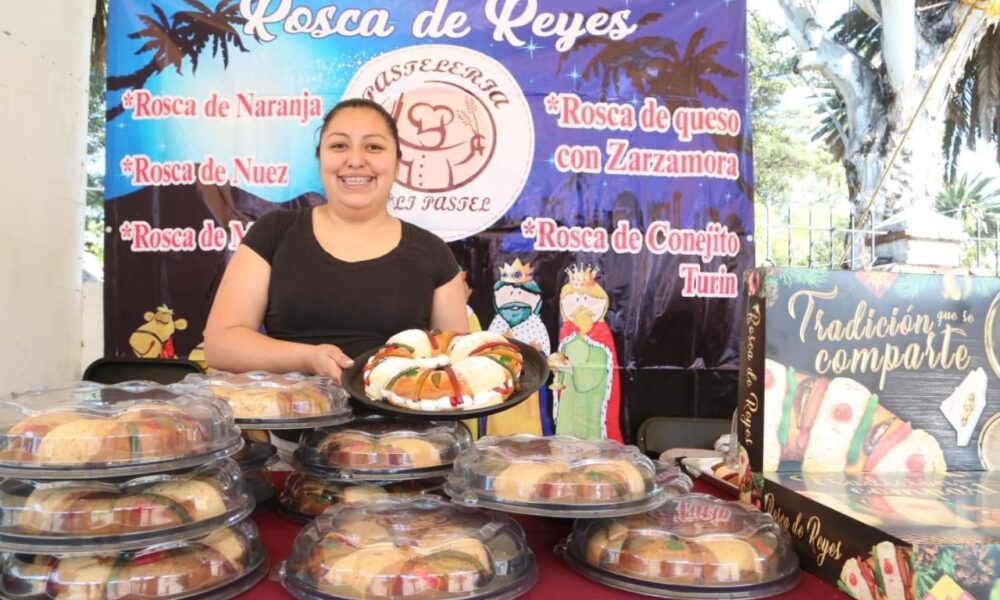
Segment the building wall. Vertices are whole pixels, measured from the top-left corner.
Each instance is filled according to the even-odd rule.
[[[4,137],[0,147],[0,340],[0,396],[37,386],[69,382],[80,377],[82,316],[81,243],[84,198],[89,51],[94,0],[0,0],[0,131]]]

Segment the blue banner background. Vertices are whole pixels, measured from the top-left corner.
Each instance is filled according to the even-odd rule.
[[[122,225],[145,221],[152,227],[200,230],[207,219],[223,228],[233,220],[245,223],[274,207],[313,204],[323,201],[314,151],[320,119],[207,119],[203,117],[138,120],[120,105],[144,68],[152,74],[139,86],[151,94],[194,98],[199,108],[213,91],[230,99],[240,89],[262,96],[299,96],[303,90],[322,100],[322,113],[338,102],[360,67],[383,52],[431,43],[464,46],[496,59],[510,71],[527,100],[534,129],[534,161],[519,195],[507,212],[484,231],[451,244],[456,255],[469,272],[470,304],[485,327],[495,315],[492,294],[500,266],[516,259],[532,263],[545,299],[541,315],[555,347],[559,329],[559,293],[568,265],[582,263],[601,266],[600,282],[612,298],[608,318],[618,351],[629,431],[654,414],[727,416],[735,404],[739,297],[685,297],[677,268],[686,263],[698,263],[702,271],[741,273],[753,264],[752,166],[746,76],[746,0],[650,0],[513,2],[447,1],[445,13],[466,12],[470,31],[457,39],[417,39],[409,29],[416,16],[436,3],[386,0],[376,7],[388,11],[394,32],[388,37],[321,37],[283,32],[280,22],[266,26],[276,39],[265,43],[244,32],[239,20],[260,2],[223,2],[219,6],[173,0],[112,0],[109,11],[108,51],[107,202],[106,355],[133,355],[128,337],[157,306],[165,305],[188,325],[173,331],[177,357],[196,351],[207,310],[231,249],[136,250],[134,239],[124,239]],[[672,227],[701,231],[716,222],[740,237],[739,253],[704,260],[685,253],[542,251],[520,229],[526,219],[550,218],[561,225],[613,229],[621,219],[642,230],[659,221],[670,221]],[[627,103],[640,108],[647,97],[668,108],[701,107],[731,109],[741,114],[741,131],[735,136],[702,134],[682,143],[673,129],[665,133],[562,128],[546,109],[545,100],[550,94],[573,93],[585,101]],[[560,172],[553,159],[559,144],[604,147],[608,138],[625,138],[632,148],[734,153],[739,159],[740,178],[666,177]],[[138,155],[157,161],[201,161],[208,154],[228,163],[233,156],[251,156],[259,162],[289,164],[287,186],[134,185],[121,166],[124,159]],[[555,49],[557,38],[533,34],[529,25],[515,29],[523,45],[492,38],[496,25],[485,16],[490,5],[558,14],[629,10],[627,21],[637,29],[620,40],[586,35],[565,53]],[[227,8],[230,30],[212,30],[200,52],[170,41],[180,12]],[[331,3],[297,0],[288,5],[314,13]],[[134,35],[142,30],[160,35],[162,54],[142,46],[155,37]],[[375,10],[359,2],[335,4],[339,15],[348,9]],[[270,2],[272,14],[282,3]]]

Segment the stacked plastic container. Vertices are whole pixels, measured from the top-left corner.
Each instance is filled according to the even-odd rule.
[[[266,555],[253,522],[246,519],[255,503],[236,463],[229,458],[243,443],[228,406],[222,399],[194,396],[180,389],[146,382],[128,382],[111,386],[90,383],[17,395],[0,405],[0,550],[0,596],[21,599],[130,597],[226,599],[252,587],[267,570]]]
[[[275,446],[268,441],[258,441],[255,431],[244,431],[244,447],[232,457],[237,464],[242,474],[243,478],[247,483],[257,506],[265,505],[274,498],[276,491],[269,469],[278,459]]]
[[[440,493],[444,475],[450,472],[456,456],[471,445],[471,435],[461,423],[396,419],[377,415],[368,415],[343,425],[318,429],[303,435],[298,449],[290,460],[294,470],[279,501],[279,512],[289,518],[300,521],[309,519],[335,504],[362,502],[380,498]]]
[[[502,512],[575,519],[573,534],[560,547],[560,555],[583,575],[622,589],[660,596],[751,598],[778,593],[796,584],[799,571],[788,539],[767,516],[691,494],[693,483],[678,467],[652,461],[635,447],[608,440],[593,441],[564,436],[520,435],[484,438],[473,444],[460,420],[510,408],[503,405],[470,411],[448,409],[479,393],[465,388],[456,373],[446,368],[452,358],[440,340],[461,338],[428,333],[429,344],[418,334],[404,331],[408,344],[397,339],[359,358],[355,367],[344,374],[345,387],[361,404],[394,417],[368,416],[342,426],[323,428],[303,436],[290,463],[297,469],[279,503],[284,514],[303,519],[319,513],[294,542],[292,555],[280,568],[279,578],[286,589],[298,598],[313,600],[419,597],[434,600],[450,598],[505,600],[525,593],[537,578],[537,567],[519,524]],[[524,367],[509,402],[523,401],[548,379],[544,358],[528,346],[517,344]],[[386,486],[442,477],[450,504],[432,497],[386,498],[393,492]],[[402,371],[378,374],[395,394],[412,393],[416,400],[399,407],[369,396],[374,369],[367,360],[379,365],[398,364]],[[668,547],[691,568],[675,578],[660,547]],[[440,411],[416,411],[411,404],[439,407]],[[699,521],[701,529],[685,529],[691,517]],[[643,553],[633,557],[632,547],[641,548]]]
[[[195,394],[221,397],[230,405],[236,423],[244,432],[248,445],[235,457],[252,489],[257,503],[263,503],[273,498],[275,490],[267,469],[276,459],[276,448],[270,442],[268,431],[310,429],[343,423],[351,420],[352,414],[347,393],[328,377],[307,375],[299,373],[277,374],[259,371],[238,374],[217,371],[212,373],[188,375],[181,383]]]
[[[570,566],[583,575],[613,587],[648,595],[676,598],[760,598],[784,592],[796,586],[801,576],[788,534],[770,516],[738,503],[702,494],[686,494],[669,500],[657,509],[636,515],[576,521],[571,534],[556,550]]]
[[[282,567],[280,576],[284,587],[297,598],[312,600],[332,598],[485,598],[503,600],[519,596],[531,588],[538,576],[537,566],[519,525],[505,515],[455,506],[438,498],[411,497],[379,500],[365,504],[345,504],[334,507],[317,517],[296,539],[292,554]]]
[[[663,503],[670,494],[686,493],[691,490],[692,481],[677,468],[652,461],[633,446],[627,446],[612,440],[584,440],[568,436],[542,437],[526,434],[484,438],[459,456],[445,486],[446,493],[458,502],[502,511],[565,518],[625,515],[649,510]]]
[[[511,512],[575,519],[572,534],[556,550],[569,566],[585,576],[612,587],[648,595],[678,598],[761,598],[786,591],[799,583],[799,565],[788,535],[768,515],[739,504],[692,492],[693,481],[677,467],[648,459],[637,448],[607,440],[593,441],[564,436],[541,437],[521,434],[504,438],[484,438],[459,456],[445,486],[446,493],[459,503]]]
[[[511,373],[520,371],[504,338],[479,341],[448,333],[428,332],[424,340],[419,332],[409,331],[394,337],[386,346],[356,358],[356,366],[343,374],[344,385],[361,406],[381,414],[364,416],[348,424],[322,428],[304,435],[290,462],[297,471],[291,475],[279,503],[279,512],[295,520],[312,520],[294,542],[292,556],[281,566],[279,578],[291,595],[309,600],[414,597],[429,600],[452,598],[506,600],[527,592],[538,578],[538,568],[520,525],[505,515],[450,503],[438,494],[458,455],[472,447],[471,434],[459,420],[505,409],[502,405],[482,407],[477,399],[500,397],[514,390],[512,398],[533,392],[509,381]],[[425,384],[443,394],[424,404],[441,410],[416,410],[409,404],[403,407],[368,397],[370,358],[384,349],[394,360],[409,353],[416,362],[403,361],[420,372],[414,383]],[[499,389],[469,390],[450,366],[449,347],[463,342],[477,348],[504,346],[495,364]],[[542,382],[547,371],[539,354],[530,373]],[[420,351],[400,340],[402,336],[425,349]],[[470,412],[453,408],[466,405],[479,407]]]

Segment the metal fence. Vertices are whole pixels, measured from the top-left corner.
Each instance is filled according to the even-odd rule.
[[[775,210],[765,203],[759,203],[756,214],[755,238],[758,264],[766,262],[779,266],[840,269],[863,269],[879,264],[873,241],[887,233],[874,230],[874,224],[869,222],[860,228],[856,227],[854,217],[848,206],[841,207],[830,204],[812,204],[808,206]],[[1000,276],[1000,226],[990,227],[980,222],[962,243],[962,266],[975,274]]]
[[[1000,227],[995,227],[992,235],[984,231],[981,222],[976,227],[976,235],[968,238],[963,244],[963,252],[964,264],[968,266],[971,272],[976,274],[1000,276]]]
[[[831,204],[812,205],[794,210],[790,207],[780,211],[772,210],[768,204],[762,203],[757,211],[755,228],[756,236],[757,263],[767,262],[780,266],[840,269],[861,269],[876,263],[875,250],[872,240],[885,233],[874,230],[873,224],[868,224],[865,229],[855,227],[854,217],[849,208],[836,208]]]

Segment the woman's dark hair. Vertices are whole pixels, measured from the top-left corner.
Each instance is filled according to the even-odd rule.
[[[339,112],[344,109],[368,109],[374,111],[384,120],[389,130],[396,149],[397,158],[402,158],[398,129],[396,122],[392,115],[381,105],[371,100],[362,98],[349,98],[341,101],[332,108],[323,118],[323,122],[318,131],[318,137],[322,138],[322,134],[331,119]],[[321,139],[316,148],[316,157],[319,158],[322,141]]]

